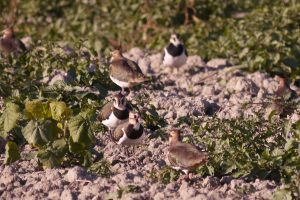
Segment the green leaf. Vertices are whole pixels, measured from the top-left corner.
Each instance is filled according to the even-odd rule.
[[[37,100],[37,101],[33,101],[26,103],[26,104],[25,108],[26,107],[24,112],[25,116],[31,119],[31,115],[36,118],[40,119],[44,119],[46,117],[45,114],[46,111],[44,110],[44,106],[42,102],[43,101]]]
[[[94,86],[100,93],[100,94],[105,95],[109,94],[108,93],[107,89],[101,85],[97,83],[95,83]]]
[[[33,151],[29,152],[27,155],[26,153],[25,159],[29,161],[32,159],[36,159],[37,157],[37,155],[39,151]]]
[[[8,132],[12,130],[15,126],[19,118],[20,113],[20,109],[18,105],[13,103],[7,103],[6,106],[6,108],[4,112],[0,118],[0,136],[6,139],[7,135]]]
[[[84,151],[80,154],[79,163],[86,168],[90,168],[88,167],[92,166],[93,163],[91,157],[91,153],[87,151]]]
[[[58,166],[59,164],[56,158],[54,153],[48,150],[40,150],[37,155],[37,157],[42,164],[47,168],[54,168]]]
[[[269,122],[271,122],[273,116],[276,114],[277,110],[273,110],[273,112],[272,110],[268,117]]]
[[[159,116],[157,112],[156,111],[156,107],[155,109],[154,105],[150,104],[150,109],[147,109],[147,110],[153,117],[158,118],[159,118]]]
[[[265,159],[265,160],[269,160],[270,158],[270,156],[269,149],[266,149],[261,155],[261,157]]]
[[[270,173],[270,171],[264,170],[260,172],[259,175],[258,174],[260,180],[265,180]]]
[[[237,169],[237,166],[231,161],[224,161],[221,163],[222,173],[223,174],[227,174],[233,172],[233,170]]]
[[[292,124],[291,120],[284,120],[282,126],[282,131],[285,136],[288,137],[288,135],[291,129]]]
[[[289,139],[286,143],[284,149],[286,151],[288,151],[292,149],[297,149],[299,144],[300,143],[298,143],[293,139]]]
[[[64,120],[68,118],[72,115],[72,109],[71,109],[67,107],[66,108],[66,103],[61,101],[57,102],[54,102],[50,103],[50,107],[52,115],[52,118],[57,121],[61,121],[63,118]]]
[[[20,152],[19,148],[15,142],[9,141],[8,141],[5,146],[6,152],[5,156],[4,163],[5,164],[7,165],[16,161],[20,159]]]
[[[47,120],[39,119],[41,120],[35,121],[31,120],[27,125],[27,126],[22,129],[22,133],[25,138],[28,142],[29,144],[34,145],[38,145],[42,146],[49,142],[52,138],[52,125],[51,121]]]
[[[89,118],[86,114],[87,113],[80,113],[76,116],[71,118],[69,122],[69,125],[70,135],[72,138],[74,142],[81,143],[86,143],[88,144],[96,141],[96,139],[93,133],[91,125]]]
[[[104,199],[106,200],[113,199],[117,196],[117,193],[114,192],[110,192]]]
[[[243,49],[239,54],[239,59],[243,58],[249,51],[249,48],[247,47]]]
[[[276,148],[271,152],[271,156],[274,157],[281,156],[285,154],[284,150],[277,148]]]
[[[70,136],[68,140],[69,142],[69,151],[72,153],[76,154],[81,153],[81,152],[90,148],[90,144],[82,143],[78,143],[73,141],[72,137]]]
[[[294,68],[299,68],[300,67],[300,63],[295,59],[291,57],[287,58],[285,58],[285,63],[284,61],[285,64]]]
[[[281,190],[277,190],[273,195],[271,198],[271,199],[276,200],[292,200],[292,198],[291,191],[287,189],[279,189]]]
[[[56,158],[59,159],[65,156],[65,155],[68,151],[68,147],[67,143],[63,140],[54,140],[51,145],[51,152],[54,153]]]

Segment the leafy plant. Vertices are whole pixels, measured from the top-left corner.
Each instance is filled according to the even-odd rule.
[[[105,198],[106,199],[111,199],[117,197],[117,198],[121,198],[127,193],[134,193],[141,188],[139,186],[129,185],[125,187],[124,187],[119,184],[118,183],[118,188],[119,188],[117,192],[118,193],[113,193],[113,192],[108,194]]]
[[[235,119],[220,119],[214,116],[210,119],[206,117],[196,120],[188,116],[188,120],[194,132],[193,138],[188,138],[193,140],[193,143],[206,144],[208,154],[211,160],[205,167],[197,169],[195,173],[206,174],[219,177],[229,175],[237,178],[244,177],[250,180],[254,180],[258,178],[262,180],[268,179],[278,181],[289,186],[287,191],[293,191],[297,193],[299,190],[299,180],[298,180],[300,164],[299,160],[300,156],[299,152],[300,142],[299,131],[300,125],[299,121],[293,124],[290,120],[276,118],[272,117],[274,112],[270,113],[269,120],[264,120],[262,110],[255,113],[255,117],[251,118],[246,118],[242,115]]]
[[[144,176],[147,177],[145,178],[156,180],[154,181],[158,181],[165,185],[169,183],[178,179],[181,171],[175,170],[171,167],[172,166],[166,165],[161,168],[162,169],[157,170],[153,170]]]

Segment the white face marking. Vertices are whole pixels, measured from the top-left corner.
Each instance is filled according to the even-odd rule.
[[[135,130],[139,130],[140,127],[140,123],[136,123],[135,125],[134,123],[133,129]]]
[[[165,66],[172,66],[176,68],[178,68],[185,64],[187,60],[187,56],[185,54],[185,47],[181,55],[176,57],[174,57],[167,52],[166,47],[164,50],[165,54],[163,62],[164,67]]]
[[[175,46],[179,46],[177,45],[181,44],[180,38],[179,40],[175,34],[172,34],[170,40],[170,42]]]
[[[138,144],[145,136],[145,132],[144,131],[140,138],[134,139],[129,139],[126,134],[124,130],[124,128],[122,128],[123,133],[123,137],[116,143],[120,145],[121,144],[122,144],[126,146],[130,146]]]

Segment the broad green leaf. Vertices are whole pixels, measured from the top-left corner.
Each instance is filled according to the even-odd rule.
[[[150,104],[150,109],[147,109],[147,110],[153,117],[158,118],[159,118],[159,116],[157,112],[156,111],[156,107],[155,109],[154,105]]]
[[[69,122],[69,125],[70,135],[72,138],[74,142],[81,143],[86,143],[88,144],[96,141],[96,139],[92,130],[91,124],[88,116],[84,113],[80,113],[76,116],[71,118]]]
[[[81,152],[90,148],[90,144],[88,143],[89,144],[84,143],[80,143],[74,142],[71,136],[70,135],[68,142],[69,140],[69,151],[72,153],[76,154],[81,153]]]
[[[270,171],[265,170],[261,171],[258,175],[260,180],[265,180],[270,173]]]
[[[52,125],[51,121],[47,120],[40,119],[36,121],[33,121],[33,120],[28,123],[27,126],[22,129],[22,132],[25,138],[28,142],[29,144],[38,145],[42,146],[49,142],[52,138]]]
[[[51,152],[54,153],[56,158],[58,159],[64,157],[65,155],[68,151],[68,147],[67,143],[63,140],[54,140],[52,144],[51,145]]]
[[[107,89],[98,83],[95,83],[94,86],[100,93],[100,94],[105,95],[107,95],[108,92]]]
[[[261,157],[267,160],[271,159],[270,158],[270,156],[269,149],[266,149],[261,155]]]
[[[9,141],[8,141],[5,146],[6,152],[4,162],[4,164],[8,164],[7,165],[16,161],[20,159],[20,152],[19,148],[15,142]]]
[[[273,195],[271,198],[273,200],[292,200],[292,198],[291,191],[287,189],[279,189],[281,190],[277,190]]]
[[[229,161],[224,161],[221,163],[222,173],[222,174],[226,174],[230,173],[234,170],[238,168],[237,167],[233,162]]]
[[[40,150],[37,155],[37,157],[42,164],[47,168],[54,168],[58,166],[59,164],[56,158],[54,153],[48,150]]]
[[[271,156],[274,157],[281,156],[285,154],[284,150],[277,148],[276,148],[271,152]]]
[[[37,101],[33,101],[26,103],[26,107],[24,113],[26,117],[31,118],[30,114],[34,117],[39,119],[43,119],[47,116],[45,116],[44,106],[42,102],[43,101],[38,100]]]
[[[50,103],[50,107],[52,115],[52,118],[57,121],[61,121],[61,120],[69,118],[72,114],[72,109],[71,109],[67,107],[65,102],[59,101],[57,102],[52,102]]]
[[[80,154],[79,163],[86,168],[90,168],[88,167],[92,166],[93,163],[91,157],[91,153],[87,151],[84,151]]]
[[[117,196],[118,196],[117,193],[113,192],[110,192],[104,199],[106,200],[113,199]]]
[[[273,110],[273,112],[272,110],[268,117],[269,122],[271,122],[273,116],[276,114],[277,110]]]
[[[239,59],[243,58],[249,51],[249,48],[247,47],[243,49],[239,54]]]
[[[18,105],[13,103],[7,103],[6,106],[6,108],[3,114],[1,115],[0,120],[0,136],[6,139],[7,135],[7,133],[13,129],[17,122],[19,118],[20,113],[20,109]]]
[[[284,120],[282,125],[282,129],[283,133],[287,138],[288,136],[288,135],[291,129],[292,124],[291,120]]]
[[[27,155],[26,153],[25,159],[29,161],[32,159],[36,159],[37,157],[37,155],[39,151],[33,151],[29,152]]]
[[[293,139],[289,139],[286,143],[284,149],[286,151],[288,151],[292,149],[297,149],[299,144],[300,143],[298,143]]]

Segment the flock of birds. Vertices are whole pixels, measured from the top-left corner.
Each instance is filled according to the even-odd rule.
[[[111,80],[116,84],[122,88],[122,92],[114,96],[113,101],[106,104],[101,110],[97,110],[97,120],[101,122],[108,127],[111,141],[119,145],[125,145],[125,153],[128,157],[129,155],[128,147],[133,146],[133,154],[135,157],[134,146],[141,142],[145,135],[144,127],[141,124],[142,119],[139,113],[134,111],[133,107],[126,100],[124,93],[124,88],[128,88],[139,84],[148,82],[149,80],[143,73],[137,63],[123,56],[121,50],[116,50],[111,52],[110,67],[109,72]],[[191,180],[194,170],[200,166],[205,164],[210,160],[206,152],[193,145],[187,143],[183,143],[180,136],[180,129],[172,129],[169,133],[169,140],[171,144],[167,156],[169,161],[173,168],[181,170],[186,174],[185,177],[178,180],[179,183],[184,179]],[[178,33],[172,32],[169,44],[165,46],[162,55],[163,60],[162,61],[163,66],[169,66],[177,69],[186,63],[188,56],[187,50],[181,41],[181,37]],[[25,46],[20,40],[15,37],[13,28],[8,28],[2,31],[3,37],[0,38],[0,50],[4,51],[6,55],[14,53],[15,58],[27,49]],[[298,97],[297,93],[291,89],[286,78],[279,78],[280,83],[276,92],[274,92],[273,97],[283,99],[283,95],[287,92],[291,93],[290,97],[286,101],[292,101]],[[273,109],[277,110],[277,114],[283,115],[290,108],[282,108],[282,101],[276,100],[273,104]]]

